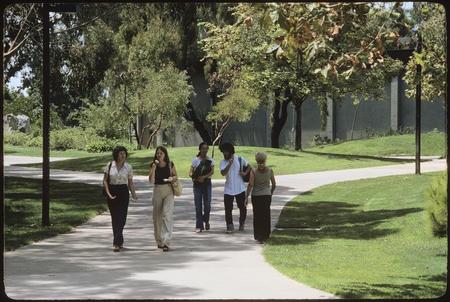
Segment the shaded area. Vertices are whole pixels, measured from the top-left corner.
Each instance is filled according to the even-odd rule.
[[[270,244],[302,244],[309,243],[326,238],[339,239],[345,239],[368,240],[389,235],[397,232],[397,229],[380,228],[379,225],[390,219],[404,216],[413,213],[423,211],[423,208],[409,208],[389,210],[385,209],[369,211],[365,211],[359,210],[359,205],[345,202],[321,201],[315,202],[289,202],[284,208],[280,216],[280,220],[276,226],[276,228],[286,229],[274,231],[276,235],[270,240]]]
[[[85,184],[64,182],[60,181],[51,181],[50,190],[50,219],[51,225],[48,227],[41,227],[41,196],[42,185],[40,180],[11,177],[5,177],[5,250],[12,250],[32,242],[70,231],[73,227],[81,224],[85,222],[90,218],[106,210],[107,207],[99,187]]]
[[[438,284],[434,283],[425,284],[427,285],[414,283],[394,284],[390,283],[376,284],[370,284],[363,282],[359,283],[352,283],[350,286],[346,287],[341,291],[336,292],[337,295],[343,298],[370,298],[389,297],[395,299],[401,298],[408,299],[416,298],[417,299],[436,298],[440,297],[446,293],[445,283]]]

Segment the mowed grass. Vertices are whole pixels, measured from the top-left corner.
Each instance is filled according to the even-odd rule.
[[[432,236],[427,223],[424,208],[424,193],[435,173],[418,176],[398,176],[338,183],[317,188],[305,195],[300,195],[283,208],[277,227],[286,229],[274,231],[264,248],[263,253],[267,261],[284,274],[295,280],[344,298],[433,298],[441,296],[446,292],[447,268],[447,238],[437,238]]]
[[[256,162],[254,157],[256,153],[262,151],[268,154],[267,165],[273,169],[277,175],[332,170],[377,166],[402,163],[407,161],[384,160],[354,156],[339,156],[323,154],[315,154],[263,147],[236,146],[236,154],[241,156],[250,161],[251,165],[256,166]],[[92,156],[55,162],[50,163],[50,168],[78,171],[87,171],[102,172],[106,165],[112,158],[111,154],[103,155]],[[198,152],[198,147],[179,147],[177,148],[168,148],[170,160],[174,162],[179,176],[187,178],[191,162]],[[129,152],[128,162],[133,166],[135,175],[148,175],[149,167],[155,153],[154,149]],[[213,178],[223,178],[220,174],[220,162],[223,158],[222,154],[216,146],[215,153],[216,169]],[[40,164],[28,164],[23,166],[40,167]],[[208,155],[211,155],[211,147]]]
[[[342,142],[342,143],[311,148],[306,149],[307,151],[353,155],[382,156],[398,155],[415,156],[415,135],[411,134],[406,134],[404,135],[400,135],[380,137]],[[445,137],[445,133],[433,131],[421,135],[421,154],[425,156],[441,156],[445,155],[446,146]]]
[[[42,157],[42,148],[31,147],[19,146],[14,146],[6,144],[4,146],[4,155],[25,156],[31,156]],[[68,150],[64,151],[50,150],[50,157],[80,157],[92,156],[93,154],[86,151],[76,150]]]
[[[11,177],[5,177],[5,249],[8,251],[30,243],[36,241],[63,233],[69,232],[75,226],[79,225],[106,210],[107,206],[99,186],[55,181],[50,181],[50,226],[46,227],[41,226],[41,213],[42,199],[41,180],[30,179]]]

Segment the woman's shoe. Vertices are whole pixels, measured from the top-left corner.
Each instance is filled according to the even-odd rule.
[[[156,246],[160,249],[163,249],[164,246],[160,245],[158,245]]]
[[[119,252],[120,251],[120,247],[116,245],[113,245],[113,252]]]
[[[195,233],[201,233],[202,231],[200,228],[196,228],[195,231]]]
[[[163,245],[163,250],[164,252],[168,252],[169,250],[169,248],[166,244],[164,247]]]
[[[205,230],[209,230],[210,228],[210,226],[209,222],[206,222],[205,225]]]

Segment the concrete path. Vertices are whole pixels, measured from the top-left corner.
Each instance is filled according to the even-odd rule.
[[[59,235],[21,248],[15,251],[5,253],[5,286],[7,295],[14,299],[315,299],[336,298],[330,294],[309,287],[287,278],[268,264],[261,255],[262,247],[254,242],[252,228],[252,209],[249,203],[246,230],[229,235],[225,234],[224,214],[222,197],[223,191],[223,180],[213,181],[213,194],[210,231],[198,234],[194,233],[195,217],[192,189],[190,181],[184,181],[184,195],[176,199],[174,217],[175,221],[171,253],[164,253],[156,247],[153,235],[151,200],[152,189],[145,176],[135,178],[138,190],[139,202],[130,204],[127,223],[124,233],[126,250],[115,254],[111,250],[112,233],[109,214],[105,213],[94,218],[71,233]],[[355,179],[414,173],[414,163],[381,167],[276,176],[278,185],[272,204],[272,227],[276,224],[280,212],[285,203],[297,195],[321,185]],[[51,178],[100,185],[102,174],[51,170]],[[37,178],[41,177],[40,169],[5,166],[5,175]],[[422,164],[422,172],[446,170],[445,160],[434,160]],[[234,213],[235,224],[239,213],[235,208]]]

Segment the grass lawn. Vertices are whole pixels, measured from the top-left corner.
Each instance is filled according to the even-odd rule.
[[[263,253],[267,261],[284,274],[298,281],[341,297],[350,298],[433,298],[443,295],[446,291],[447,269],[447,238],[436,238],[432,236],[427,224],[424,208],[424,191],[436,173],[417,176],[398,176],[338,183],[317,188],[307,195],[300,195],[285,206],[281,214],[278,227],[287,229],[274,231],[269,241],[264,247]]]
[[[320,147],[308,148],[307,151],[326,153],[347,154],[352,154],[374,156],[403,155],[415,156],[415,135],[411,134],[407,134],[405,135],[399,135],[349,141],[337,144],[324,146]],[[444,156],[446,147],[445,140],[445,133],[433,131],[421,135],[421,154],[425,156]]]
[[[101,193],[101,187],[84,184],[70,183],[59,181],[51,181],[50,186],[50,220],[51,226],[47,227],[41,226],[41,180],[30,179],[11,177],[5,177],[5,249],[8,251],[30,243],[62,233],[69,232],[73,227],[83,223],[107,209],[106,203]]]
[[[27,156],[38,156],[42,157],[42,148],[30,147],[18,146],[14,146],[6,144],[4,146],[4,155]],[[84,151],[76,150],[72,150],[60,151],[50,150],[50,157],[82,157],[91,156],[94,154]]]
[[[275,173],[279,175],[284,174],[290,174],[319,171],[368,167],[402,163],[408,161],[389,161],[372,158],[362,158],[355,156],[345,156],[322,154],[315,154],[262,147],[237,146],[236,149],[236,154],[240,155],[249,160],[253,166],[256,166],[254,155],[259,151],[263,151],[267,153],[268,157],[267,164],[274,169]],[[107,163],[111,160],[111,155],[107,154],[55,162],[51,163],[51,168],[58,169],[85,171],[93,171],[102,172]],[[188,177],[188,173],[192,158],[199,152],[197,147],[168,148],[170,159],[176,164],[178,175],[182,177]],[[149,164],[153,159],[155,150],[143,150],[139,151],[130,152],[128,161],[133,167],[136,175],[148,175]],[[216,147],[215,155],[216,163],[216,169],[213,178],[223,178],[220,174],[219,169],[220,161],[224,157]],[[40,164],[28,164],[23,166],[40,167]]]

